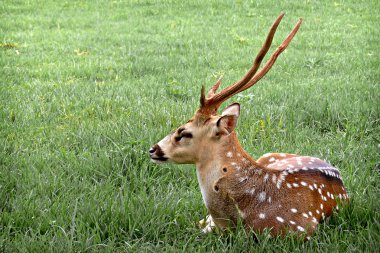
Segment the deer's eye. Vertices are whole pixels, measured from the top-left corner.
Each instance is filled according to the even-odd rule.
[[[191,138],[194,136],[190,133],[184,133],[183,132],[182,137],[187,138]]]
[[[178,136],[175,137],[175,141],[177,141],[177,142],[181,140],[183,138],[191,138],[194,136],[190,133],[182,132],[184,133],[182,133]]]

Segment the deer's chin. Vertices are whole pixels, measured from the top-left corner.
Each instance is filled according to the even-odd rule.
[[[169,163],[171,161],[166,157],[157,157],[153,158],[152,156],[151,161],[157,164]]]

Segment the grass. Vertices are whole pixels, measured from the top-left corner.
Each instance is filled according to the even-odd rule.
[[[380,95],[379,17],[377,1],[301,1],[147,1],[5,1],[0,4],[1,21],[0,26],[0,102],[0,252],[117,252],[122,251],[251,252],[376,252],[380,246],[379,155],[380,148],[379,107]],[[224,73],[224,86],[238,79],[249,66],[261,45],[272,22],[282,10],[287,13],[275,37],[273,48],[281,42],[300,17],[304,17],[304,23],[294,40],[260,84],[230,100],[242,103],[242,113],[237,130],[243,147],[256,158],[267,152],[278,151],[316,156],[325,159],[340,168],[352,200],[348,207],[320,226],[315,236],[308,242],[300,242],[294,238],[270,239],[265,235],[258,235],[257,241],[242,229],[226,234],[211,234],[200,238],[196,222],[206,215],[193,166],[155,165],[150,162],[147,153],[150,146],[192,116],[197,107],[201,84],[209,86]]]

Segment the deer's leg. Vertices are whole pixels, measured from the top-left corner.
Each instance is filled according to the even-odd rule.
[[[211,215],[207,215],[205,219],[200,220],[199,223],[200,228],[202,228],[202,233],[209,233],[213,231],[216,227],[216,226]]]

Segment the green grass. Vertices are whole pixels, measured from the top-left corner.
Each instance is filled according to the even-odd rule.
[[[169,1],[13,1],[7,0],[0,3],[0,109],[0,252],[91,252],[95,251],[240,252],[376,252],[380,245],[380,179],[379,175],[380,127],[380,90],[379,3],[375,1],[281,1]],[[246,71],[264,40],[269,27],[282,10],[287,13],[275,37],[273,49],[285,38],[300,17],[304,17],[304,23],[293,41],[268,74],[257,86],[232,99],[242,104],[242,113],[237,130],[243,147],[256,158],[267,152],[278,151],[322,157],[340,168],[352,200],[349,206],[329,221],[321,224],[315,236],[308,242],[298,241],[294,238],[271,239],[259,234],[257,241],[242,229],[222,235],[214,233],[200,238],[196,222],[207,214],[198,186],[194,166],[158,165],[150,163],[147,152],[150,146],[191,117],[197,107],[201,84],[210,87],[220,74],[224,74],[224,85],[232,83]]]

